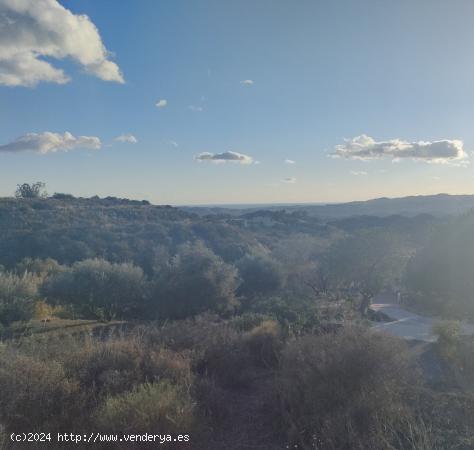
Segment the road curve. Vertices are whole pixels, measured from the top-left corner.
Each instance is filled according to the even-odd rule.
[[[396,295],[386,292],[384,292],[375,297],[374,301],[370,307],[372,311],[381,313],[390,319],[390,322],[376,322],[373,327],[374,329],[387,332],[388,333],[407,340],[415,340],[427,342],[436,342],[437,338],[433,333],[433,325],[439,322],[439,320],[419,315],[406,310],[396,302]],[[462,334],[469,335],[474,334],[474,324],[461,323],[461,330]]]

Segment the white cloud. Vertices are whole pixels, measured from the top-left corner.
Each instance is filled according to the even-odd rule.
[[[364,176],[368,174],[367,172],[363,171],[350,171],[350,174],[356,176]]]
[[[14,141],[0,146],[0,153],[10,153],[31,152],[43,154],[61,151],[69,151],[77,148],[90,149],[99,149],[101,146],[100,138],[92,136],[80,136],[76,137],[67,131],[63,134],[50,132],[43,132],[41,133],[29,133],[20,137]]]
[[[285,162],[283,163],[291,165],[297,164],[296,163],[295,161],[290,159],[287,159],[283,161]]]
[[[366,135],[362,135],[350,139],[346,139],[344,144],[335,146],[334,152],[330,156],[348,159],[369,160],[373,159],[390,158],[395,161],[403,159],[408,159],[433,163],[465,164],[468,156],[463,147],[463,142],[460,140],[444,140],[429,142],[424,141],[412,142],[405,141],[398,139],[377,142],[372,138]]]
[[[117,64],[110,60],[110,55],[103,43],[97,28],[86,15],[75,15],[55,0],[0,0],[0,84],[11,86],[35,86],[40,82],[67,83],[70,79],[63,69],[57,68],[50,62],[50,58],[58,60],[68,58],[79,64],[89,73],[103,80],[123,83],[124,79]]]
[[[161,99],[156,102],[155,106],[159,108],[163,108],[167,106],[167,102],[168,103],[166,99]]]
[[[216,154],[207,152],[203,152],[195,156],[195,160],[203,162],[204,161],[208,162],[221,163],[235,163],[247,165],[255,162],[251,156],[236,152],[230,151],[225,152]]]
[[[134,144],[138,142],[138,139],[133,135],[129,133],[128,134],[124,134],[116,137],[117,138],[114,138],[115,141],[123,143],[130,143]]]
[[[240,84],[246,86],[250,86],[254,84],[254,81],[250,79],[247,79],[240,81]]]
[[[295,184],[297,180],[295,179],[297,178],[291,177],[287,177],[282,180],[283,183],[291,184]]]
[[[189,104],[188,109],[194,112],[201,112],[205,109],[204,108],[200,106],[190,105]]]
[[[178,148],[179,146],[179,145],[176,141],[172,140],[169,140],[168,143],[175,148]]]

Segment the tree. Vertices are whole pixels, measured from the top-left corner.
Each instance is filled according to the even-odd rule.
[[[237,262],[237,265],[242,281],[238,291],[239,295],[247,297],[265,296],[281,290],[285,283],[285,275],[280,264],[268,256],[255,254],[251,255],[247,254]]]
[[[383,287],[400,278],[408,257],[408,253],[404,252],[398,236],[388,232],[376,230],[374,231],[364,231],[338,241],[330,247],[322,262],[322,269],[329,278],[329,282],[333,288],[344,294],[361,295],[360,311],[362,315],[366,314],[372,298],[380,292]]]
[[[199,242],[194,244],[185,244],[180,246],[175,256],[171,258],[166,266],[161,268],[161,272],[157,274],[153,282],[152,299],[155,311],[160,318],[180,319],[208,311],[218,312],[223,314],[231,312],[238,304],[236,292],[239,282],[237,269],[233,266],[226,263],[203,244]]]
[[[411,298],[432,313],[440,314],[446,317],[463,319],[467,316],[474,317],[474,304],[473,300],[474,284],[474,242],[472,238],[474,231],[474,214],[470,213],[453,220],[438,229],[424,247],[418,250],[407,266],[406,283],[411,292]]]
[[[15,192],[15,197],[19,199],[43,198],[47,197],[47,193],[45,190],[45,183],[41,182],[37,182],[32,184],[25,183],[17,185],[17,188]]]
[[[91,317],[108,320],[125,315],[136,316],[143,307],[146,288],[146,282],[142,269],[127,263],[114,264],[102,259],[88,259],[74,264],[70,269],[56,274],[47,279],[43,286],[42,291],[50,302],[55,302],[61,304],[72,305],[86,317]]]

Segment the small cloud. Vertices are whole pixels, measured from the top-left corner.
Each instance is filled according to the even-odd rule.
[[[138,142],[137,138],[133,135],[129,133],[128,134],[124,134],[116,137],[114,140],[115,141],[123,143],[130,143],[134,144]]]
[[[168,143],[175,148],[178,148],[179,146],[177,142],[173,140],[169,140]]]
[[[168,103],[166,99],[162,99],[158,100],[155,104],[155,106],[159,108],[163,108],[167,106]]]
[[[289,159],[285,159],[284,162],[286,164],[293,165],[297,163],[293,160]]]
[[[442,140],[430,142],[426,141],[410,142],[398,139],[383,141],[376,141],[368,135],[361,135],[350,139],[346,139],[344,144],[336,145],[330,156],[340,158],[362,160],[371,160],[376,159],[389,158],[394,162],[398,162],[404,159],[409,159],[415,161],[423,161],[431,163],[436,163],[458,165],[466,165],[468,156],[463,147],[463,142],[460,140]]]
[[[241,80],[240,83],[241,85],[246,86],[250,86],[254,85],[254,81],[250,79],[244,79],[246,80]]]
[[[225,152],[216,154],[207,152],[203,152],[195,156],[195,160],[202,162],[225,163],[236,163],[246,165],[252,164],[254,161],[251,156],[236,152],[230,151]]]
[[[100,149],[101,145],[100,138],[93,136],[80,136],[76,137],[67,131],[63,134],[50,132],[43,132],[41,133],[29,133],[20,137],[14,141],[0,146],[0,153],[13,153],[32,152],[42,154],[52,153],[62,151],[66,152],[77,148],[88,149]]]
[[[297,180],[295,179],[297,178],[292,177],[288,177],[281,180],[283,183],[291,184],[295,184]]]
[[[350,171],[350,174],[356,176],[366,176],[368,173],[365,171]]]
[[[188,108],[190,111],[197,112],[201,112],[205,109],[204,108],[200,106],[190,105],[189,104]]]

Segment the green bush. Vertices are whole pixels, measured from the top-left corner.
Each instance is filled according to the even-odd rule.
[[[457,342],[459,339],[461,328],[459,321],[448,320],[450,321],[445,321],[437,323],[433,326],[433,331],[438,337],[438,342],[441,344],[451,344]]]
[[[14,274],[6,273],[0,273],[0,324],[7,326],[16,321],[26,321],[31,319],[34,314],[34,301],[37,296],[38,277],[28,274],[22,276],[18,276]]]

